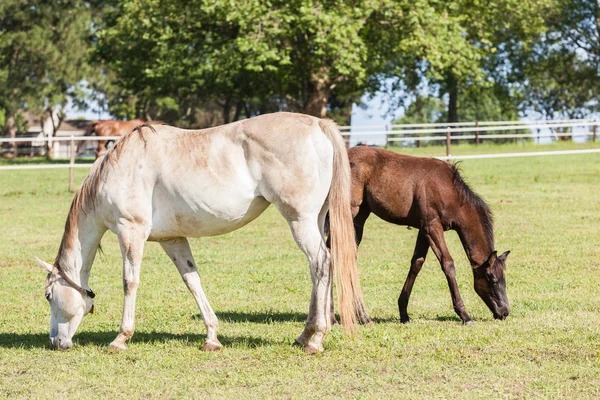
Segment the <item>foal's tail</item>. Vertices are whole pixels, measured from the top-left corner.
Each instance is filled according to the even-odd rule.
[[[329,197],[330,234],[331,246],[331,260],[332,270],[337,270],[336,277],[336,282],[338,289],[338,299],[340,316],[345,329],[353,333],[357,330],[357,315],[356,310],[358,305],[363,303],[357,268],[357,254],[354,228],[351,210],[351,181],[350,166],[345,143],[334,121],[321,119],[319,123],[322,130],[331,142],[333,146],[333,174]]]

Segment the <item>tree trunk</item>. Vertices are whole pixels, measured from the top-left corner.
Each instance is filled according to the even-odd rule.
[[[448,115],[447,122],[451,123],[458,122],[457,102],[458,98],[458,86],[454,74],[450,71],[447,76],[446,81],[449,98],[448,111]]]
[[[224,103],[223,108],[223,116],[224,124],[226,124],[230,122],[231,107],[231,97],[227,96]]]
[[[322,118],[326,116],[328,100],[330,90],[325,78],[317,78],[313,76],[313,81],[308,83],[307,92],[307,100],[303,109],[302,110],[303,113],[317,117]]]
[[[5,126],[5,134],[9,136],[12,139],[16,138],[17,129],[15,116],[12,112],[7,110],[7,116]],[[8,151],[5,157],[12,158],[16,156],[16,142],[8,142]]]
[[[233,121],[237,121],[240,119],[243,108],[244,110],[245,103],[243,100],[239,100],[236,105],[235,112],[234,116]]]

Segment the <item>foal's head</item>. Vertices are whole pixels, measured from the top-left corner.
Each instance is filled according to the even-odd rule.
[[[479,267],[473,269],[474,277],[474,286],[475,290],[492,312],[495,319],[505,319],[509,314],[510,308],[506,293],[505,270],[505,262],[510,251],[507,251],[498,257],[495,250],[490,255],[486,261]]]
[[[51,310],[50,327],[50,344],[52,348],[66,350],[72,346],[72,338],[84,316],[89,313],[93,313],[93,292],[89,291],[90,294],[85,294],[86,291],[76,284],[72,284],[66,281],[64,277],[51,265],[41,260],[36,258],[38,265],[44,269],[48,274],[45,283],[45,296],[50,305]]]

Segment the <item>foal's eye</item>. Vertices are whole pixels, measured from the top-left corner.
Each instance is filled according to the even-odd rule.
[[[46,292],[45,295],[46,300],[49,301],[50,301],[51,295],[51,293],[50,292]]]

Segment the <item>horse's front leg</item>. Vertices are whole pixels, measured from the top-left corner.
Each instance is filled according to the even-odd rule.
[[[135,307],[137,290],[140,278],[140,273],[144,244],[147,238],[147,230],[135,223],[125,222],[118,225],[118,237],[123,260],[123,278],[124,300],[122,320],[119,333],[110,345],[110,349],[121,350],[126,350],[125,342],[133,335],[135,328]]]
[[[398,305],[400,314],[401,322],[406,323],[410,321],[407,311],[407,307],[414,283],[424,263],[429,248],[429,244],[423,229],[420,229],[418,235],[408,275],[398,299]]]
[[[96,159],[97,159],[103,155],[106,151],[106,147],[107,141],[105,140],[99,140],[98,143],[96,154]]]
[[[160,245],[175,264],[187,287],[194,297],[200,310],[202,318],[207,329],[207,338],[202,350],[205,351],[213,351],[221,349],[222,346],[217,337],[217,333],[219,326],[218,320],[207,299],[202,288],[200,278],[190,249],[188,240],[185,238],[177,238],[169,241],[160,242]]]
[[[473,322],[467,312],[463,301],[459,292],[458,285],[456,279],[455,267],[453,259],[451,256],[445,243],[443,227],[439,223],[435,223],[425,228],[428,241],[431,247],[439,261],[448,283],[452,299],[454,309],[457,314],[465,325],[471,325]]]

